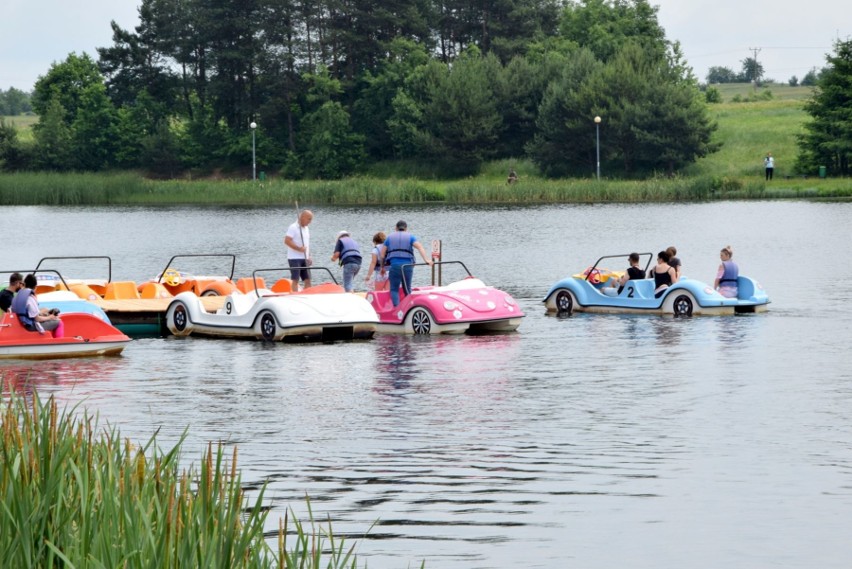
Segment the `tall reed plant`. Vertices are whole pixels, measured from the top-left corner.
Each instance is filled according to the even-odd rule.
[[[78,418],[77,408],[59,411],[52,396],[44,405],[35,393],[29,401],[14,393],[0,407],[0,559],[3,567],[28,568],[58,567],[79,568],[255,568],[302,569],[356,567],[356,558],[343,542],[314,524],[312,516],[309,532],[297,521],[291,531],[286,522],[280,525],[277,549],[270,546],[262,533],[268,510],[263,504],[264,485],[250,501],[240,483],[235,447],[228,463],[224,447],[209,445],[198,467],[180,468],[180,443],[166,453],[159,449],[154,436],[142,447],[123,440],[115,429],[98,430],[97,421],[85,413]],[[287,550],[287,532],[295,534],[296,545]]]

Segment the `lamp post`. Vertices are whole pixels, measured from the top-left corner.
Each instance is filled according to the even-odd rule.
[[[250,126],[252,133],[252,178],[254,182],[256,179],[256,156],[255,133],[257,125],[256,122],[252,121],[249,126]]]
[[[595,116],[594,120],[596,128],[596,176],[598,181],[600,178],[600,147],[599,128],[601,121],[601,116]]]

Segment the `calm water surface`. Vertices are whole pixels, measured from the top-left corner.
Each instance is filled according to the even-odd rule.
[[[443,239],[445,260],[464,260],[475,275],[514,294],[528,315],[517,334],[481,337],[376,337],[373,341],[326,345],[268,345],[258,342],[165,338],[135,340],[119,358],[31,363],[0,362],[0,375],[70,403],[80,402],[128,436],[143,441],[159,428],[162,445],[170,445],[189,427],[185,458],[196,461],[210,439],[238,445],[244,482],[269,481],[270,530],[288,507],[304,516],[304,495],[310,495],[315,517],[332,519],[336,533],[357,539],[360,558],[374,568],[432,567],[445,568],[848,567],[852,552],[852,359],[850,355],[852,252],[850,203],[740,202],[684,205],[455,208],[314,208],[313,255],[321,262],[330,257],[338,230],[347,229],[365,246],[373,233],[403,219],[421,240]],[[4,268],[25,270],[44,256],[111,255],[114,279],[150,279],[176,253],[235,253],[238,273],[284,264],[283,233],[295,214],[289,209],[3,208],[2,226],[32,227],[49,215],[52,227],[4,252]],[[545,316],[541,299],[552,282],[589,265],[600,255],[656,250],[676,244],[687,276],[712,282],[721,246],[732,244],[742,272],[760,279],[773,300],[768,314],[679,320],[662,317],[579,315],[564,319]]]

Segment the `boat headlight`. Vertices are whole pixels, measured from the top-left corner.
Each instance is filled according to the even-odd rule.
[[[462,312],[460,309],[453,311],[453,317],[457,320],[461,319],[463,316]]]
[[[493,310],[496,308],[496,304],[492,301],[488,301],[486,304],[489,310]]]
[[[512,297],[507,295],[507,296],[504,297],[504,301],[507,305],[512,306],[514,306],[516,303]]]
[[[449,312],[451,312],[455,310],[460,307],[454,302],[449,300],[446,300],[443,304],[444,309],[448,311]]]

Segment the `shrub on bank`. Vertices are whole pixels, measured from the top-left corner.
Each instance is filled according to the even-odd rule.
[[[30,402],[13,393],[0,407],[0,555],[4,567],[170,567],[177,568],[218,567],[254,569],[299,568],[303,569],[356,567],[356,558],[330,531],[319,531],[312,524],[308,533],[298,521],[293,526],[297,545],[287,550],[287,521],[280,525],[277,550],[268,545],[262,533],[268,510],[263,506],[264,487],[249,501],[238,476],[236,447],[229,464],[222,445],[208,447],[199,466],[179,467],[180,443],[167,453],[159,450],[154,437],[141,447],[122,440],[115,429],[99,431],[95,420],[85,414],[80,418],[65,410],[60,412],[52,396],[44,405],[34,393]]]

